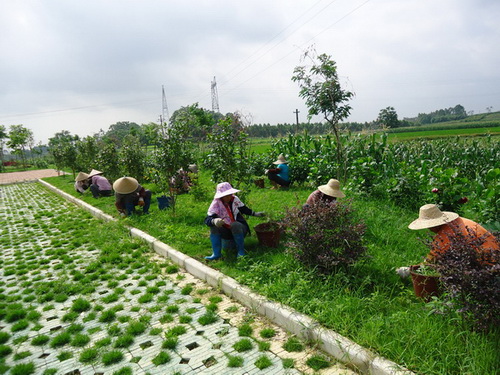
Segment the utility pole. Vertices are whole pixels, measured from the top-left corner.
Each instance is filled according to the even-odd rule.
[[[220,113],[219,112],[218,91],[217,90],[216,78],[214,75],[214,78],[212,82],[211,81],[211,86],[212,106],[212,112],[216,113]]]
[[[300,113],[297,108],[293,113],[297,114],[296,115],[296,134],[298,134],[299,128],[299,121],[298,114]]]

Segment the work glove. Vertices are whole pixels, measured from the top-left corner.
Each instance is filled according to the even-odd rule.
[[[224,223],[223,219],[219,218],[214,218],[212,222],[215,226],[220,228],[221,227],[225,224]]]
[[[265,169],[265,170],[264,174],[267,175],[268,175],[269,169]]]
[[[125,212],[120,212],[119,214],[121,218],[125,218],[126,216]]]
[[[144,206],[145,203],[143,198],[141,196],[138,201],[138,205],[140,206]]]
[[[256,217],[262,217],[266,216],[265,212],[255,212],[254,215]]]

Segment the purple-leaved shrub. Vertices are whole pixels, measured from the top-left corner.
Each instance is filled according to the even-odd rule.
[[[316,267],[318,272],[327,274],[333,272],[337,266],[352,264],[365,254],[366,249],[363,243],[363,237],[365,230],[365,225],[356,218],[350,202],[341,202],[327,203],[319,201],[311,205],[300,208],[296,207],[288,209],[284,219],[287,235],[289,252],[301,262],[310,267]]]
[[[498,327],[500,323],[500,251],[495,249],[483,247],[484,239],[469,234],[455,233],[450,239],[450,247],[446,252],[437,254],[434,260],[437,270],[441,274],[442,282],[459,310],[468,321],[469,319],[478,330],[486,331],[494,327]],[[497,243],[500,243],[498,232],[496,236]]]

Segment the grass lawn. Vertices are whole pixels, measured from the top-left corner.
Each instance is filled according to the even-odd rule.
[[[357,213],[367,225],[366,242],[369,257],[352,267],[339,269],[331,276],[318,276],[314,271],[305,268],[286,252],[286,238],[278,249],[260,248],[254,233],[245,240],[248,256],[236,262],[234,254],[226,254],[225,259],[209,264],[273,300],[281,302],[316,319],[324,325],[391,360],[416,372],[428,374],[493,374],[500,366],[500,355],[498,351],[499,330],[486,334],[475,332],[455,312],[441,313],[444,307],[439,300],[426,304],[416,299],[409,280],[401,281],[394,271],[396,267],[419,263],[428,251],[419,239],[430,233],[407,230],[407,224],[417,217],[419,213],[399,208],[388,202],[354,197],[347,192]],[[139,228],[192,257],[204,262],[203,257],[211,254],[208,228],[202,223],[216,186],[208,180],[208,175],[202,174],[200,178],[201,187],[206,190],[205,197],[196,199],[190,194],[178,196],[176,210],[158,211],[154,196],[150,215],[122,219],[121,223]],[[238,196],[252,209],[269,213],[275,220],[283,216],[286,207],[303,204],[310,192],[310,188],[292,187],[287,192],[251,187]],[[88,192],[81,198],[106,212],[118,217],[112,197],[95,199]],[[71,178],[67,176],[44,179],[62,190],[76,196]],[[250,228],[266,219],[250,217]]]

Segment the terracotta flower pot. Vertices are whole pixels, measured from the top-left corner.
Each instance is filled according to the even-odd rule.
[[[260,245],[268,247],[273,247],[275,248],[279,246],[281,235],[282,229],[280,224],[272,222],[268,222],[266,223],[262,223],[255,226],[254,229],[257,235]]]
[[[254,182],[255,185],[260,188],[265,188],[265,180],[262,178],[258,178],[260,179],[255,179]]]
[[[415,295],[420,298],[427,302],[430,301],[432,296],[439,296],[442,292],[440,282],[440,277],[438,276],[423,275],[416,272],[420,267],[420,265],[411,265],[410,268],[410,272],[414,289]]]

